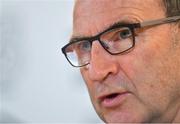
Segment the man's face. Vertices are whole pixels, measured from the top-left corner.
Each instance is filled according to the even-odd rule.
[[[169,24],[164,24],[158,26],[150,27],[138,30],[135,30],[136,38],[135,47],[130,51],[122,55],[111,55],[105,51],[98,41],[93,42],[92,47],[90,64],[80,69],[87,86],[93,104],[100,117],[106,122],[171,122],[180,106],[180,72],[179,74],[180,66],[180,50],[178,42],[175,40],[173,26]],[[156,19],[165,18],[165,14],[162,2],[159,0],[85,0],[78,0],[75,6],[73,36],[93,36],[106,29],[108,26],[120,21],[136,23]]]

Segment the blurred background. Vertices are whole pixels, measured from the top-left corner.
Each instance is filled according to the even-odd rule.
[[[71,67],[62,54],[60,48],[68,42],[72,29],[72,18],[73,4],[74,0],[0,0],[0,123],[7,122],[11,123],[26,122],[30,123],[33,122],[42,122],[71,123],[102,123],[100,119],[97,116],[91,104],[85,84],[82,79],[78,68]]]

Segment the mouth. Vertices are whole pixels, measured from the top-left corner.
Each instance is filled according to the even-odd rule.
[[[112,93],[99,97],[100,104],[104,107],[107,108],[115,107],[121,105],[129,93],[130,92],[124,92],[120,93]]]

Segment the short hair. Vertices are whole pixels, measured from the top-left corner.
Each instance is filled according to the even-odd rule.
[[[180,14],[180,0],[163,0],[165,7],[166,11],[166,15],[167,17],[174,16],[179,16]]]

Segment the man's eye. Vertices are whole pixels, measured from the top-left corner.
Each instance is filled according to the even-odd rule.
[[[84,51],[90,51],[91,47],[91,43],[87,41],[83,41],[79,44],[79,48]]]
[[[119,32],[119,37],[120,39],[124,39],[128,38],[132,35],[130,30],[126,30],[128,29],[124,30],[123,30]]]

